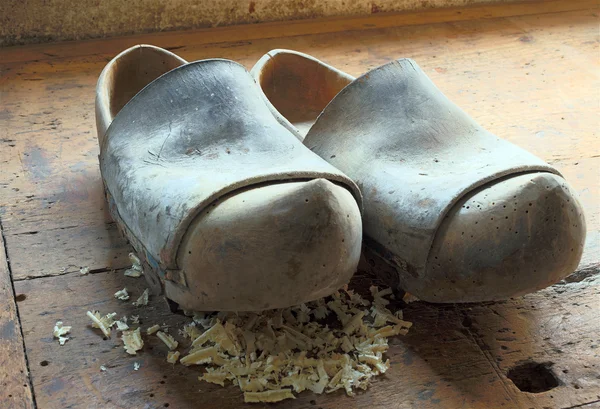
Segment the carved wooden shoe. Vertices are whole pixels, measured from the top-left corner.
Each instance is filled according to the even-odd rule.
[[[391,282],[422,299],[431,302],[471,302],[503,299],[538,290],[556,282],[573,272],[581,259],[586,231],[582,209],[572,190],[557,170],[533,155],[488,132],[442,94],[413,60],[403,59],[381,66],[356,79],[305,54],[284,50],[274,50],[263,56],[251,71],[276,118],[314,152],[351,177],[361,189],[364,199],[363,219],[366,248],[394,267],[397,272]]]
[[[239,64],[226,60],[207,60],[189,63],[169,52],[152,46],[138,46],[123,52],[107,65],[98,81],[96,106],[100,152],[100,166],[111,213],[134,247],[150,268],[149,279],[153,287],[186,310],[257,310],[286,307],[329,295],[349,281],[356,268],[360,254],[362,224],[359,210],[360,194],[355,184],[342,173],[305,147],[272,116],[250,74]]]

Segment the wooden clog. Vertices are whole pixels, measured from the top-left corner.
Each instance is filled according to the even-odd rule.
[[[216,59],[188,63],[170,52],[151,46],[137,46],[123,52],[107,65],[98,81],[96,106],[100,152],[100,166],[111,213],[134,247],[150,268],[149,277],[154,289],[164,290],[166,296],[184,309],[201,311],[224,310],[257,310],[286,307],[329,295],[347,282],[355,271],[360,254],[362,229],[359,205],[361,198],[357,186],[340,171],[309,150],[272,116],[251,76],[244,67],[232,61]]]
[[[288,50],[273,50],[260,59],[252,71],[274,116],[309,148],[353,179],[361,189],[364,201],[363,226],[367,250],[382,258],[396,270],[391,283],[429,302],[468,302],[498,300],[531,292],[555,283],[574,271],[581,258],[586,232],[583,212],[574,192],[556,169],[528,152],[488,132],[442,94],[416,63],[408,58],[393,61],[369,72],[356,79],[308,55]]]

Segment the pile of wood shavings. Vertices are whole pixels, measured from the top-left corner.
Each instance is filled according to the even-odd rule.
[[[374,285],[371,289],[372,303],[351,291],[346,290],[337,292],[331,297],[285,309],[255,313],[238,313],[194,314],[194,323],[184,326],[182,333],[193,340],[191,351],[179,361],[184,365],[206,365],[206,372],[198,379],[223,386],[228,382],[238,386],[244,393],[244,402],[275,402],[296,397],[292,394],[308,390],[318,394],[344,389],[351,397],[356,389],[367,389],[371,377],[385,373],[389,366],[389,360],[384,360],[383,354],[388,350],[388,337],[406,334],[412,323],[403,320],[401,310],[393,314],[387,307],[389,301],[383,297],[392,295],[391,289],[380,290]]]

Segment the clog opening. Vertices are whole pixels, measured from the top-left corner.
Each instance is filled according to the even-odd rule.
[[[332,99],[347,85],[352,81],[351,77],[347,76],[316,60],[305,57],[303,55],[284,51],[272,53],[261,69],[258,78],[258,82],[266,96],[279,113],[300,131],[304,137],[321,112]]]

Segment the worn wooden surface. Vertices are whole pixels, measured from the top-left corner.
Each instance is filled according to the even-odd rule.
[[[9,409],[34,408],[33,399],[29,375],[23,347],[23,339],[16,309],[16,301],[20,299],[15,299],[7,261],[5,256],[3,239],[0,235],[0,389],[0,397],[1,407]]]
[[[369,390],[350,400],[342,392],[321,396],[302,392],[294,402],[261,406],[280,408],[413,408],[418,407],[465,408],[564,408],[600,401],[600,341],[598,334],[597,310],[600,297],[600,276],[595,275],[581,282],[557,286],[517,300],[484,305],[460,305],[434,306],[419,302],[410,304],[404,316],[415,323],[409,335],[392,340],[388,355],[393,368],[383,377],[377,379]],[[126,286],[136,298],[146,287],[144,280],[124,277],[121,270],[81,276],[77,273],[16,282],[16,292],[28,296],[19,304],[38,406],[43,408],[78,407],[82,401],[87,408],[120,407],[124,408],[161,407],[168,402],[170,407],[236,408],[243,399],[240,391],[233,387],[226,389],[196,381],[201,369],[166,364],[167,347],[154,337],[146,337],[146,346],[138,357],[127,356],[118,337],[113,333],[111,339],[103,340],[102,333],[91,327],[84,311],[96,309],[104,313],[113,312],[123,315],[139,314],[143,329],[157,323],[171,325],[171,332],[183,345],[190,346],[175,331],[188,319],[170,313],[164,300],[153,296],[148,308],[137,308],[113,297],[114,292]],[[504,374],[521,361],[553,362],[552,368],[562,384],[548,392],[533,394],[520,392]],[[73,326],[72,339],[62,347],[52,338],[51,326],[57,319]],[[132,370],[134,361],[142,364],[139,371]],[[109,368],[103,373],[101,364]]]
[[[106,213],[98,167],[93,112],[94,84],[104,64],[115,54],[137,41],[171,48],[188,60],[217,57],[234,59],[249,67],[264,53],[273,48],[290,48],[311,54],[354,75],[399,57],[413,57],[441,89],[489,130],[537,154],[556,166],[578,191],[588,219],[588,240],[577,280],[520,299],[486,305],[462,306],[435,306],[413,302],[405,313],[415,324],[409,336],[393,340],[390,355],[394,368],[368,391],[351,400],[340,394],[321,396],[302,394],[296,401],[274,407],[308,408],[373,407],[386,408],[436,407],[592,407],[600,404],[600,384],[598,268],[600,245],[600,149],[597,141],[599,92],[597,3],[585,0],[524,5],[489,6],[460,10],[427,12],[422,16],[383,16],[372,19],[334,20],[323,27],[312,22],[235,28],[213,32],[173,33],[80,43],[0,49],[0,214],[15,288],[36,401],[40,408],[85,407],[179,407],[236,408],[242,396],[235,388],[224,389],[197,383],[198,370],[166,364],[164,346],[151,342],[138,358],[126,356],[116,336],[106,341],[89,326],[85,311],[92,308],[106,312],[132,313],[133,305],[114,300],[113,293],[125,285],[138,294],[145,286],[144,281],[124,278],[118,269],[127,266],[128,247]],[[505,374],[519,362],[549,362],[561,385],[543,393],[522,393]],[[152,299],[152,308],[139,311],[144,323],[181,323],[182,317],[170,315],[162,300]],[[73,339],[61,347],[52,337],[53,322],[61,319],[73,327]],[[77,270],[87,265],[94,274],[81,277]],[[143,365],[138,372],[131,368],[136,360]],[[0,402],[10,393],[0,388]]]

